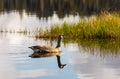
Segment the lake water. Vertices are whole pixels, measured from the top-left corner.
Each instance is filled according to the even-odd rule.
[[[39,40],[32,37],[16,34],[0,34],[0,79],[119,79],[120,77],[120,52],[120,42],[117,42],[113,40],[107,41],[104,40],[102,41],[95,40],[91,41],[86,41],[78,40],[78,42],[66,41],[66,39],[63,39],[61,49],[60,60],[62,64],[66,64],[67,65],[63,67],[65,68],[60,69],[58,66],[57,60],[56,56],[41,58],[32,58],[28,57],[31,53],[32,55],[32,50],[28,48],[29,46],[38,45],[47,45],[54,46],[55,48],[57,41],[55,40],[43,39],[39,39]]]
[[[23,35],[15,33],[0,33],[0,79],[120,79],[120,46],[120,41],[118,40],[91,40],[69,39],[63,39],[62,43],[60,57],[60,61],[57,56],[48,57],[36,58],[30,58],[29,55],[32,54],[32,50],[28,48],[29,46],[38,45],[45,45],[56,46],[57,41],[52,39],[37,39],[34,37],[29,36],[31,35]],[[6,30],[19,30],[23,28],[33,30],[39,27],[41,27],[45,29],[55,24],[61,24],[65,22],[70,23],[77,23],[82,17],[87,18],[99,13],[102,11],[106,11],[113,12],[111,11],[119,12],[120,10],[120,1],[118,0],[107,0],[106,2],[103,0],[71,0],[1,0],[0,5],[0,29]],[[61,69],[59,68],[59,64],[58,60],[63,64],[67,64]]]

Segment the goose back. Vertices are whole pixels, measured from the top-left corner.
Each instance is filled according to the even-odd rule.
[[[28,47],[30,48],[35,52],[46,52],[46,53],[59,52],[60,51],[59,48],[55,48],[50,46],[30,46],[32,47]]]

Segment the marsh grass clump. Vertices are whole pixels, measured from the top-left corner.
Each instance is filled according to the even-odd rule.
[[[9,33],[16,33],[25,34],[23,35],[28,34],[35,34],[33,35],[37,38],[55,38],[59,35],[61,34],[65,35],[66,38],[73,38],[90,39],[113,39],[120,38],[120,15],[118,13],[114,13],[102,12],[101,14],[95,15],[87,18],[87,21],[86,18],[81,19],[78,23],[69,24],[67,23],[66,22],[61,25],[54,25],[49,28],[44,29],[42,28],[38,28],[34,31],[31,31],[25,28],[26,29],[19,29],[18,31],[11,29],[13,30],[6,30],[2,28],[0,29],[0,33],[6,32]]]
[[[43,30],[41,28],[38,28],[34,31],[35,35],[36,38],[41,38],[43,34]]]
[[[89,18],[88,18],[87,22],[86,19],[83,19],[78,23],[71,24],[65,23],[60,26],[59,25],[55,25],[53,26],[49,29],[43,30],[45,31],[41,33],[41,36],[58,36],[59,34],[63,34],[67,37],[72,38],[76,38],[74,37],[85,39],[104,39],[115,38],[113,39],[118,38],[120,38],[120,18],[119,14],[115,13],[108,13],[104,12],[99,15],[93,16]]]

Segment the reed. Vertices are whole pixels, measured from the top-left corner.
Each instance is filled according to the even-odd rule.
[[[25,28],[22,29],[20,29],[17,31],[15,32],[17,33],[26,35],[27,34],[31,32],[27,29]]]
[[[3,33],[4,31],[1,27],[0,29],[0,33]]]
[[[13,34],[17,33],[25,35],[30,34],[30,30],[29,30],[25,28],[17,30],[13,29],[4,29],[6,28],[2,29],[4,28],[0,28],[0,33],[15,33]]]
[[[0,29],[0,33],[7,33],[8,31],[8,30],[1,28]]]
[[[119,14],[115,13],[110,13],[104,12],[99,15],[93,16],[89,18],[87,19],[89,20],[83,19],[80,21],[78,22],[80,23],[72,24],[65,23],[61,25],[62,26],[56,25],[53,26],[49,29],[47,29],[43,31],[36,31],[40,34],[38,36],[36,33],[36,35],[38,38],[43,36],[46,37],[50,36],[51,37],[55,37],[59,35],[60,34],[64,34],[66,37],[73,38],[73,37],[85,39],[104,39],[108,38],[106,39],[113,38],[120,38],[120,18]]]
[[[64,36],[67,38],[73,38],[90,39],[111,39],[111,38],[113,39],[120,38],[120,15],[118,13],[114,13],[102,12],[101,14],[93,16],[87,18],[87,20],[84,18],[82,19],[77,23],[72,24],[64,23],[61,25],[56,25],[49,27],[51,28],[46,28],[44,31],[42,28],[38,28],[34,31],[32,31],[32,35],[33,33],[36,38],[55,38],[60,34],[66,35]],[[31,32],[31,31],[25,28],[26,29],[19,29],[19,31],[13,30],[6,30],[2,28],[0,29],[0,33],[6,32],[9,33],[15,33],[26,34],[30,34]]]

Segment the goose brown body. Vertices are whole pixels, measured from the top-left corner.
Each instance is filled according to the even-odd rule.
[[[49,53],[60,52],[60,49],[59,48],[55,48],[50,46],[30,46],[32,47],[28,47],[30,48],[35,52],[40,52],[38,53],[44,52]]]
[[[44,53],[42,52],[46,53],[49,53],[60,52],[60,48],[61,44],[60,45],[61,41],[62,37],[63,39],[63,35],[59,35],[58,38],[58,42],[56,48],[55,48],[51,46],[39,46],[39,45],[28,47],[30,48],[35,52],[40,53]]]

